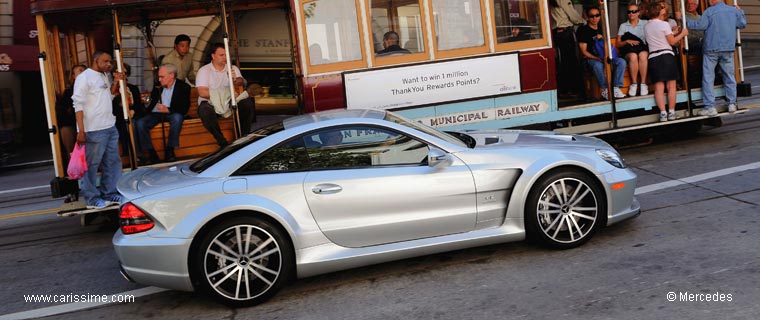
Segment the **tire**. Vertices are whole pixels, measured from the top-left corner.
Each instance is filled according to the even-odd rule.
[[[573,170],[569,171],[565,170],[552,172],[539,179],[530,191],[526,204],[525,213],[526,229],[529,237],[550,248],[563,249],[573,248],[581,245],[590,239],[597,230],[606,223],[607,208],[605,195],[598,182],[587,174]]]
[[[225,220],[209,229],[202,237],[201,241],[190,257],[191,278],[198,289],[222,303],[232,307],[240,307],[257,305],[269,299],[292,278],[294,267],[294,256],[291,243],[285,233],[277,226],[266,220],[254,217],[238,217]]]

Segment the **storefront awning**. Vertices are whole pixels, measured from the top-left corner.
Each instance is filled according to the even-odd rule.
[[[26,45],[16,45],[12,46],[4,45],[0,45],[0,72],[32,71],[39,72],[39,62],[38,57],[40,52],[38,46]]]

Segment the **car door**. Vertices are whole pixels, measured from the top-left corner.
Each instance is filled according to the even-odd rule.
[[[348,247],[362,247],[471,231],[474,227],[477,213],[474,181],[471,172],[463,162],[452,155],[448,155],[452,160],[448,165],[433,167],[427,166],[427,158],[430,148],[428,144],[404,134],[389,129],[369,126],[349,126],[328,129],[309,134],[304,137],[312,167],[304,180],[303,191],[312,214],[323,233],[336,244]]]

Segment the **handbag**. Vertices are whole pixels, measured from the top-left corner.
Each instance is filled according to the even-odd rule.
[[[70,179],[78,180],[82,178],[88,169],[86,158],[85,145],[77,142],[74,149],[70,155],[70,159],[67,170],[67,173]]]
[[[606,55],[606,50],[604,49],[605,41],[601,38],[594,38],[594,49],[597,54],[597,56],[604,60]],[[610,47],[612,52],[612,59],[614,59],[618,57],[617,50],[610,43]]]
[[[621,41],[634,40],[639,42],[639,44],[632,46],[628,45],[624,46],[620,49],[620,54],[624,56],[628,53],[639,53],[643,51],[648,51],[648,46],[644,42],[644,41],[635,35],[629,32],[627,32],[621,36]]]

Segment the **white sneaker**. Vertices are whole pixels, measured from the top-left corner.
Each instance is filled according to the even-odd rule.
[[[639,95],[641,96],[648,95],[648,86],[645,84],[643,83],[639,85]]]
[[[714,107],[708,107],[710,108],[705,108],[699,111],[698,114],[700,116],[708,116],[712,117],[713,116],[717,116],[718,113]]]
[[[609,100],[608,92],[607,88],[602,88],[601,93],[602,98],[605,100]]]
[[[623,98],[627,97],[623,93],[618,87],[614,87],[613,89],[614,97],[617,98]]]
[[[662,122],[666,122],[668,119],[668,114],[666,112],[662,111],[660,112],[659,121]]]
[[[671,121],[679,119],[678,118],[675,112],[675,111],[672,110],[668,112],[667,116],[667,120]]]
[[[636,96],[636,93],[638,88],[638,84],[631,84],[628,91],[628,96],[632,97]]]
[[[736,112],[737,110],[737,105],[732,103],[728,105],[728,111],[732,114]]]

